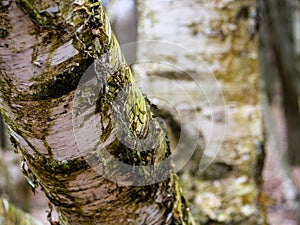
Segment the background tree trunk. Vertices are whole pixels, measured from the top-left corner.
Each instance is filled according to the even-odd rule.
[[[260,63],[260,67],[262,78],[263,92],[268,94],[269,101],[263,101],[263,106],[265,113],[265,119],[266,133],[269,143],[273,143],[272,154],[278,158],[278,162],[282,169],[283,191],[287,204],[291,206],[289,211],[294,212],[295,218],[298,224],[300,223],[298,193],[296,176],[293,180],[292,166],[299,164],[299,158],[300,154],[299,149],[300,126],[299,103],[299,87],[300,83],[299,78],[299,18],[299,1],[277,1],[259,0],[260,23],[259,47]],[[280,119],[278,122],[278,112],[282,113],[284,132],[280,130]],[[294,4],[294,10],[291,9]],[[270,218],[273,216],[270,212]],[[273,112],[277,112],[277,118],[275,113]]]
[[[129,68],[124,61],[117,42],[113,34],[101,4],[90,1],[78,2],[67,0],[58,2],[45,0],[32,3],[25,0],[2,1],[0,9],[3,26],[1,33],[0,74],[1,112],[11,130],[11,139],[14,146],[22,156],[24,173],[34,188],[39,185],[56,208],[61,224],[143,224],[192,224],[185,201],[181,194],[176,177],[171,170],[169,145],[164,131],[152,116],[149,103],[135,85]],[[96,86],[86,86],[89,96],[91,88],[97,89],[97,95],[86,98],[87,102],[73,102],[75,96],[86,94],[84,89],[76,89],[81,77],[95,59],[96,67],[89,70],[96,76],[87,78],[86,82],[94,81],[97,76]],[[152,137],[152,146],[143,146],[148,151],[141,152],[124,144],[118,135],[126,135],[127,129],[138,139]],[[132,175],[131,171],[118,170],[111,162],[115,159],[131,166],[138,172]],[[99,127],[98,134],[88,128],[95,122],[84,116],[91,111],[96,116]],[[76,120],[82,119],[81,123],[86,129],[78,137],[73,133],[81,127],[74,127],[74,113],[78,113]],[[105,179],[104,172],[114,176],[124,179],[122,184]],[[113,113],[117,114],[115,123],[121,125],[124,115],[129,121],[123,126],[115,126],[112,121]],[[93,107],[87,107],[90,99],[97,101]],[[145,165],[151,165],[151,170],[139,170]],[[166,178],[158,183],[153,182],[156,178]],[[124,89],[126,95],[116,98]],[[84,144],[79,147],[77,143],[83,140]],[[106,151],[107,156],[102,152],[103,146]],[[113,105],[117,101],[123,105]],[[136,179],[142,177],[144,181]]]
[[[269,83],[275,81],[273,80],[279,79],[283,97],[283,106],[286,120],[288,157],[291,164],[297,166],[300,162],[300,138],[300,123],[299,100],[299,88],[300,78],[298,64],[298,60],[296,56],[296,46],[293,42],[294,35],[293,24],[293,13],[290,1],[275,1],[261,0],[260,2],[261,22],[260,42],[262,58],[261,68],[267,90],[274,96],[274,91],[270,91],[270,87],[275,86]],[[270,80],[266,78],[270,76]]]
[[[181,129],[188,131],[189,136],[200,135],[195,152],[198,157],[192,157],[192,161],[188,161],[186,166],[181,175],[184,191],[188,199],[193,203],[191,208],[197,223],[202,224],[265,224],[263,196],[261,189],[262,181],[261,175],[264,159],[264,142],[258,84],[259,78],[258,73],[255,1],[216,1],[176,0],[170,1],[148,0],[140,0],[138,4],[138,41],[149,40],[166,41],[167,44],[138,45],[137,62],[134,68],[141,82],[142,90],[151,92],[153,101],[161,108],[169,110],[175,119],[179,118],[184,121],[181,125]],[[177,146],[177,151],[183,155],[187,154],[189,143],[189,138],[186,145]],[[179,88],[171,89],[174,82],[179,83]],[[211,133],[212,125],[217,129],[218,133]],[[199,82],[203,92],[199,94],[199,86],[194,84]],[[224,125],[226,125],[226,133],[223,140]],[[198,117],[200,122],[198,127],[195,122]],[[146,60],[152,63],[139,63]],[[188,98],[192,98],[193,102],[189,103]],[[199,156],[203,155],[202,161],[199,160]],[[223,101],[223,96],[226,103],[225,108]],[[221,86],[222,92],[217,88]],[[171,91],[173,93],[163,95]],[[209,142],[211,147],[207,146]]]

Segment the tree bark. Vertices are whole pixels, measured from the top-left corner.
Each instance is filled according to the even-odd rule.
[[[278,75],[282,89],[283,99],[283,105],[285,113],[286,124],[289,161],[292,165],[296,165],[300,163],[300,153],[299,149],[300,145],[300,115],[298,98],[299,100],[299,91],[297,86],[300,80],[299,69],[297,65],[298,60],[296,59],[295,46],[293,42],[293,33],[292,10],[291,6],[288,1],[278,1],[260,0],[260,7],[261,19],[260,44],[263,63],[262,61],[261,66],[264,77],[271,76],[270,72],[273,72],[273,76]],[[265,80],[265,84],[271,81],[269,80]]]
[[[242,0],[234,1],[220,0],[216,1],[180,0],[165,1],[155,0],[139,0],[138,5],[138,40],[156,40],[151,43],[138,45],[137,62],[134,68],[140,78],[146,91],[150,90],[151,94],[158,103],[159,107],[170,111],[175,118],[182,121],[180,135],[186,130],[190,137],[198,137],[197,147],[193,149],[197,155],[186,162],[186,166],[180,171],[183,190],[192,205],[192,212],[197,223],[202,224],[240,224],[244,225],[265,224],[264,205],[262,187],[262,171],[264,160],[264,142],[258,84],[259,79],[257,55],[257,41],[255,0]],[[184,145],[176,145],[175,151],[185,156],[193,147],[189,138],[183,138]],[[173,83],[178,83],[175,89]],[[179,160],[174,163],[182,164]],[[149,63],[139,63],[145,61]]]
[[[1,33],[0,76],[1,112],[11,130],[11,140],[24,162],[23,169],[33,187],[39,185],[58,211],[60,224],[155,224],[193,224],[186,203],[181,194],[177,179],[171,168],[169,144],[164,131],[153,117],[149,103],[136,86],[129,67],[126,63],[111,29],[102,5],[98,2],[65,0],[58,2],[45,0],[32,3],[26,0],[1,1],[1,19],[3,26]],[[136,147],[127,136],[139,140],[152,140],[148,143],[142,142]],[[113,162],[121,162],[131,168],[134,172],[120,168]],[[90,129],[95,121],[98,125],[98,129],[94,134]],[[91,88],[96,90],[96,95],[92,96]],[[90,107],[88,103],[92,98],[94,105]],[[91,74],[85,77],[87,68]],[[78,126],[78,122],[82,124],[84,131]],[[93,121],[86,114],[91,113]],[[87,98],[82,96],[88,91]],[[96,85],[87,85],[95,81]],[[76,102],[76,97],[83,101]]]

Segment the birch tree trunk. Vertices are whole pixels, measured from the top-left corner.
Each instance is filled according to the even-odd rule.
[[[149,90],[160,107],[170,111],[175,118],[182,118],[181,128],[188,131],[188,136],[203,136],[204,141],[199,137],[197,145],[193,150],[201,152],[185,163],[187,171],[182,172],[183,187],[187,197],[193,204],[192,211],[198,224],[264,224],[263,195],[261,191],[262,179],[261,175],[264,157],[262,122],[258,86],[257,45],[255,13],[255,1],[251,0],[244,1],[240,0],[234,1],[221,0],[217,1],[177,0],[170,1],[150,0],[140,0],[138,4],[138,40],[156,40],[147,45],[139,44],[135,69],[145,91]],[[187,155],[191,147],[189,138],[184,145],[176,147],[178,154]],[[189,171],[194,168],[193,163],[198,165],[197,171]],[[171,88],[174,82],[179,84],[176,89]],[[163,93],[173,92],[165,95],[165,99],[161,101]],[[138,63],[144,61],[148,59],[148,63]],[[197,117],[200,122],[196,123]],[[224,137],[225,125],[226,132]]]
[[[102,6],[98,1],[78,1],[64,0],[59,2],[46,0],[38,1],[16,0],[18,1],[1,1],[0,13],[2,22],[0,52],[0,76],[1,80],[0,91],[0,110],[10,129],[11,141],[23,159],[23,171],[33,187],[40,186],[58,212],[60,224],[138,224],[192,224],[185,201],[181,194],[177,179],[171,168],[169,144],[164,131],[151,113],[149,103],[136,86],[111,29]],[[96,122],[97,130],[91,129]]]

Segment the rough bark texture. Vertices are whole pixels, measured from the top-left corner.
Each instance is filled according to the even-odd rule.
[[[266,79],[271,76],[275,77],[278,76],[282,90],[283,100],[283,104],[285,112],[287,135],[288,151],[291,164],[296,165],[300,163],[300,154],[299,150],[300,144],[300,123],[299,98],[299,89],[298,85],[300,80],[298,61],[296,57],[296,46],[293,42],[293,23],[292,18],[293,12],[289,1],[275,1],[261,0],[260,2],[261,23],[260,42],[262,58],[261,66],[263,74],[265,78],[266,87],[270,87],[271,85],[267,83],[271,81],[271,79]]]
[[[40,186],[57,210],[61,224],[150,224],[192,224],[184,199],[181,195],[176,177],[171,171],[171,162],[160,166],[160,161],[167,158],[170,153],[169,145],[164,132],[152,116],[150,105],[135,85],[129,68],[124,60],[103,9],[98,1],[53,1],[45,0],[32,2],[25,0],[2,1],[0,7],[2,27],[0,49],[0,95],[0,110],[10,129],[12,143],[19,152],[24,163],[23,168],[25,175],[30,179],[33,187]],[[98,63],[95,68],[97,86],[86,87],[98,89],[94,108],[89,108],[87,102],[74,103],[73,99],[78,94],[85,94],[83,89],[75,91],[83,74],[94,60]],[[133,166],[138,170],[144,165],[152,165],[152,169],[160,169],[160,175],[167,179],[154,184],[142,186],[147,183],[138,180],[110,164],[112,158]],[[84,115],[91,110],[97,119],[99,134],[96,139],[88,128],[79,138],[86,140],[91,136],[85,146],[78,147],[74,133],[72,121],[72,109],[80,115],[76,119],[82,119],[83,126],[94,123]],[[154,133],[154,142],[151,149],[145,145],[146,151],[141,152],[122,143],[117,135],[129,135],[113,125],[112,118],[113,113],[117,114],[115,123],[120,126],[129,126],[130,134],[138,138],[146,138]],[[118,185],[102,176],[104,170],[113,173],[122,173],[123,183]],[[143,174],[144,180],[157,178],[149,170],[137,171]],[[118,99],[119,105],[111,104],[123,89],[127,96]],[[98,146],[104,146],[108,157],[99,150]],[[129,122],[122,124],[124,114]],[[125,182],[136,186],[124,185]]]
[[[150,59],[152,63],[136,65],[137,76],[147,80],[145,87],[149,86],[156,87],[152,94],[159,98],[162,94],[171,90],[172,94],[166,95],[166,99],[171,102],[171,106],[162,101],[156,99],[159,106],[168,109],[172,112],[176,109],[185,122],[181,124],[182,128],[190,131],[190,135],[196,134],[203,135],[205,145],[212,139],[213,147],[205,150],[203,157],[209,164],[214,161],[205,171],[201,171],[205,166],[200,161],[200,171],[187,172],[183,171],[181,177],[187,198],[193,203],[192,210],[198,223],[203,224],[264,224],[264,212],[261,203],[262,198],[261,185],[262,179],[261,175],[264,157],[262,121],[258,87],[257,42],[255,16],[255,0],[218,1],[174,0],[175,1],[141,0],[138,3],[138,40],[154,40],[174,43],[173,48],[169,44],[161,44],[159,49],[153,45],[138,47],[137,62]],[[225,111],[226,115],[224,120],[222,108],[222,101],[207,101],[206,96],[197,96],[197,86],[194,81],[199,81],[206,95],[222,99],[222,94],[215,87],[215,81],[211,77],[211,70],[221,86],[226,103]],[[226,133],[224,139],[221,131],[211,138],[211,122],[214,126],[220,129],[226,123]],[[175,81],[180,83],[180,88],[174,90],[169,86]],[[188,145],[179,149],[183,155],[188,153]],[[178,51],[176,43],[191,51]],[[199,138],[198,148],[203,149],[203,140]],[[193,100],[193,105],[188,103],[186,92]],[[193,158],[187,164],[187,170],[195,162]],[[215,151],[221,143],[220,152],[216,158]],[[195,125],[196,117],[200,118],[200,126]],[[199,168],[199,157],[197,162]],[[171,67],[165,65],[175,65]]]

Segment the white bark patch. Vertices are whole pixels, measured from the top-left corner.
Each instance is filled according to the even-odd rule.
[[[79,53],[77,49],[75,49],[72,43],[72,40],[70,40],[70,41],[64,44],[58,48],[56,50],[52,58],[51,62],[51,66],[59,65],[60,64],[64,62],[73,57]]]

